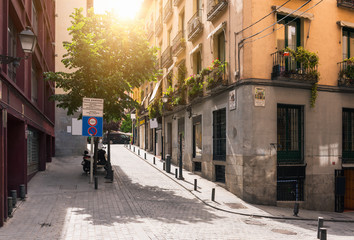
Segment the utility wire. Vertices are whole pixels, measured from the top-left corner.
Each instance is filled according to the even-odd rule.
[[[236,35],[237,35],[242,32],[248,29],[261,21],[275,12],[280,8],[287,4],[287,3],[291,1],[292,0],[289,0],[287,1],[277,8],[272,11],[268,14],[263,17],[250,25],[247,27],[243,29],[236,33]]]
[[[321,0],[313,6],[308,9],[300,14],[300,15],[297,16],[293,19],[285,24],[284,24],[278,28],[267,34],[263,36],[256,39],[250,40],[243,43],[244,44],[254,42],[268,36],[272,34],[276,31],[282,28],[291,23],[297,19],[305,13],[307,12],[321,3],[324,0]]]
[[[276,24],[277,24],[288,17],[292,14],[296,12],[300,9],[302,8],[311,2],[313,0],[308,0],[308,1],[295,10],[285,16],[276,22],[267,27],[260,31],[252,35],[241,40],[239,44],[241,44],[246,40],[250,38],[254,37],[258,35],[271,27],[272,27]]]

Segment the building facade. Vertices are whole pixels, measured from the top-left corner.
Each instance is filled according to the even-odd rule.
[[[46,169],[46,162],[50,162],[55,151],[54,146],[54,123],[55,119],[54,102],[47,100],[54,92],[54,84],[43,80],[43,72],[54,71],[55,39],[55,4],[53,0],[36,0],[30,1],[6,0],[0,2],[0,55],[20,58],[19,65],[11,63],[7,64],[3,63],[0,66],[0,127],[0,212],[0,225],[1,227],[8,216],[8,207],[7,198],[12,190],[16,190],[19,194],[20,185],[24,184],[26,186],[31,177],[35,175],[37,171],[42,171]],[[33,53],[26,58],[17,35],[28,26],[29,26],[37,37],[37,44]]]
[[[73,115],[68,116],[66,109],[55,107],[55,113],[56,117],[55,122],[55,140],[56,156],[69,156],[82,155],[87,146],[86,137],[79,135],[72,135],[72,121],[79,117],[80,113],[76,113]],[[55,1],[56,7],[56,51],[55,66],[57,72],[65,72],[69,71],[62,62],[63,56],[67,52],[63,46],[63,41],[71,41],[71,37],[67,29],[71,26],[71,19],[70,15],[73,13],[75,8],[83,8],[85,13],[89,8],[93,7],[93,0],[88,0],[84,1],[80,0],[63,0],[59,1]],[[64,94],[63,89],[56,88],[55,90],[56,94]]]
[[[156,153],[171,154],[173,163],[177,164],[182,161],[183,168],[193,171],[208,179],[215,181],[246,201],[253,203],[292,207],[295,202],[299,202],[301,207],[316,210],[341,211],[354,208],[354,191],[351,187],[354,181],[354,83],[352,71],[354,63],[354,21],[353,2],[344,0],[321,1],[279,0],[266,1],[246,0],[231,1],[225,0],[146,0],[144,4],[143,14],[149,41],[160,49],[157,66],[163,72],[155,85],[162,90],[159,97],[154,96],[155,88],[149,88],[146,97],[150,94],[148,108],[141,109],[149,112],[138,116],[146,121],[153,117],[160,119],[161,133],[153,138],[154,131],[143,131],[155,149],[165,149]],[[152,114],[154,104],[160,107],[160,114]],[[158,99],[165,94],[170,100],[164,104]]]

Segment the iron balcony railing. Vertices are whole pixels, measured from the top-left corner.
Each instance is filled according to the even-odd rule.
[[[172,6],[172,0],[168,0],[165,6],[164,7],[164,22],[167,22],[172,15],[173,11]]]
[[[170,66],[173,62],[172,55],[172,50],[171,46],[168,46],[163,53],[161,59],[161,63],[162,67],[166,67],[166,68]]]
[[[336,64],[339,65],[339,72],[338,85],[341,86],[347,86],[354,87],[354,62],[348,61],[344,61]]]
[[[185,49],[185,47],[186,41],[184,37],[184,33],[181,29],[181,31],[179,31],[173,40],[172,45],[172,52],[173,56],[178,56],[178,55],[181,51]]]
[[[354,0],[337,0],[337,6],[339,6],[349,8],[354,9]]]
[[[188,40],[191,41],[201,33],[203,29],[202,18],[202,9],[198,10],[197,11],[191,18],[188,22]]]
[[[292,57],[291,57],[289,53],[282,51],[278,51],[270,55],[273,57],[273,68],[271,76],[272,80],[280,79],[284,78],[292,80],[298,80],[306,82],[313,83],[318,81],[317,66],[314,68],[305,68],[301,63],[297,61]]]
[[[220,13],[222,13],[226,8],[228,4],[228,1],[226,0],[208,0],[207,11],[207,20],[210,21],[211,21],[218,17]]]
[[[161,16],[160,15],[155,23],[155,31],[156,35],[160,34],[162,30],[163,26],[163,24]]]

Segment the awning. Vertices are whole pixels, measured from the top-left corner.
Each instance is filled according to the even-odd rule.
[[[208,40],[209,38],[215,36],[213,35],[217,34],[223,30],[224,30],[224,29],[226,26],[226,22],[223,22],[219,25],[210,33],[209,34],[207,37]]]
[[[272,6],[272,10],[276,10],[277,13],[284,14],[286,15],[291,14],[290,16],[305,18],[310,20],[314,20],[314,15],[310,13],[306,13],[299,11],[295,11],[295,13],[293,9],[291,9],[287,8],[278,6]]]
[[[154,99],[156,95],[162,80],[161,78],[161,80],[156,83],[158,84],[156,84],[151,96],[149,100],[149,102],[152,102]]]
[[[191,55],[198,51],[202,48],[202,44],[200,42],[192,51],[191,50],[189,54]]]
[[[354,23],[343,21],[337,21],[337,24],[342,27],[344,27],[353,28],[354,30]]]

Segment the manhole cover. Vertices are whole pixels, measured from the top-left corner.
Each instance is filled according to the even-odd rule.
[[[60,185],[59,189],[64,190],[76,190],[77,189],[77,185]]]
[[[297,233],[295,232],[290,231],[283,229],[273,229],[270,231],[277,233],[288,235],[297,235]]]
[[[234,209],[246,209],[247,207],[240,203],[226,203],[227,206]]]

